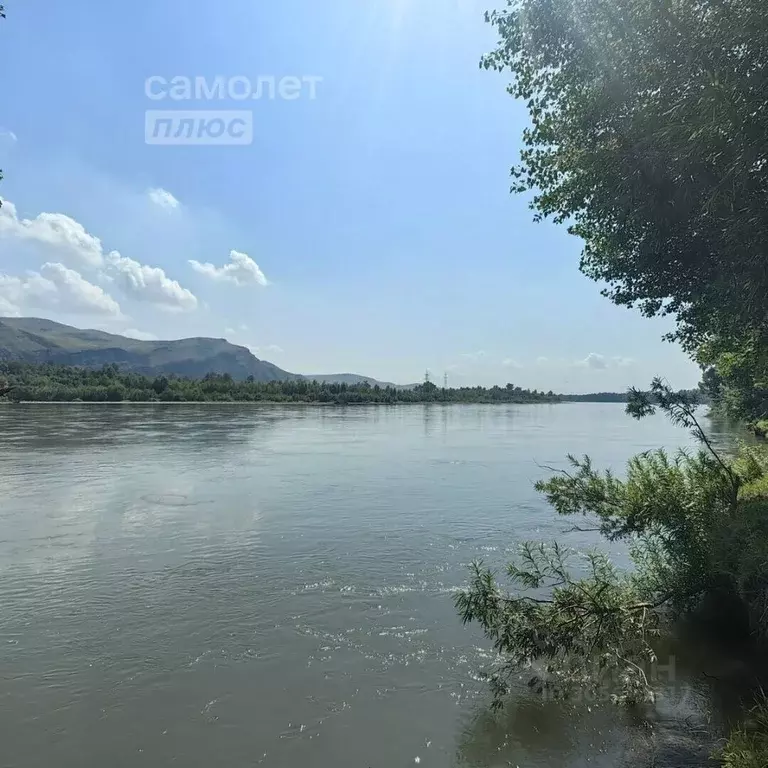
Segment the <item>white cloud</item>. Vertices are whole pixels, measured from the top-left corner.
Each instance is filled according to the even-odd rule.
[[[514,368],[518,369],[522,367],[519,362],[511,358],[507,358],[502,361],[502,366],[506,368]]]
[[[0,274],[0,315],[5,316],[17,317],[21,315],[21,303],[23,296],[23,281],[21,278]]]
[[[0,127],[0,151],[10,150],[14,147],[18,140],[16,135],[13,131]]]
[[[197,308],[198,300],[190,291],[182,287],[178,282],[167,277],[162,269],[141,264],[114,251],[105,255],[100,239],[88,233],[80,223],[65,214],[57,213],[41,213],[33,219],[19,219],[15,205],[6,200],[0,210],[0,237],[7,237],[38,242],[53,248],[61,261],[67,261],[67,257],[73,257],[86,266],[99,270],[101,281],[116,282],[129,297],[175,311],[189,311]],[[148,192],[151,200],[164,207],[171,208],[180,205],[175,197],[165,190],[153,189]]]
[[[257,263],[246,254],[233,250],[230,253],[230,263],[218,268],[211,263],[202,263],[195,260],[189,260],[189,263],[195,271],[213,280],[224,282],[231,282],[237,285],[257,284],[265,287],[269,283]]]
[[[549,358],[544,356],[541,356],[536,358],[535,363],[536,365],[541,366],[545,366],[549,364],[550,362]]]
[[[60,263],[45,263],[41,269],[43,277],[55,285],[58,293],[58,300],[61,305],[76,311],[117,316],[121,314],[119,304],[100,287],[87,281],[77,272],[64,266]]]
[[[19,219],[15,205],[7,199],[0,208],[0,237],[7,237],[38,242],[56,249],[62,255],[71,255],[84,265],[91,267],[100,267],[103,261],[103,253],[101,241],[96,237],[88,233],[80,223],[65,214],[57,213],[41,213],[33,219]]]
[[[20,307],[10,301],[9,299],[2,295],[3,287],[4,289],[3,282],[4,276],[0,275],[0,317],[17,317],[21,316],[21,312]]]
[[[164,209],[172,210],[178,208],[180,204],[179,200],[170,192],[162,188],[152,188],[147,191],[148,196],[152,203],[153,203]]]
[[[237,334],[236,330],[230,327],[228,327],[224,329],[224,334],[227,336],[233,336]]]
[[[605,370],[611,368],[626,368],[634,365],[635,361],[631,358],[616,356],[609,358],[601,354],[592,352],[586,358],[575,363],[576,367],[585,367],[594,370]]]
[[[596,353],[591,353],[580,363],[583,365],[594,370],[600,370],[608,368],[608,362],[604,355]]]
[[[118,303],[101,288],[87,281],[77,272],[61,264],[48,262],[42,266],[40,273],[32,272],[23,277],[0,275],[0,311],[6,314],[19,315],[23,311],[33,309],[50,309],[55,308],[65,313],[119,317],[121,313]]]
[[[108,267],[115,272],[116,281],[127,294],[136,300],[153,304],[170,311],[191,311],[197,309],[198,301],[196,296],[166,275],[163,269],[141,264],[114,251],[107,256]]]
[[[263,354],[281,354],[285,351],[280,346],[273,344],[263,346],[250,346],[249,348],[252,353],[256,355]]]
[[[18,140],[16,134],[12,131],[2,127],[0,127],[0,160],[5,163],[11,156],[14,150]]]
[[[146,332],[131,328],[123,331],[121,335],[130,338],[142,341],[154,341],[159,339],[154,333]]]
[[[486,356],[486,351],[481,350],[471,353],[465,353],[460,356],[472,362],[478,362]]]
[[[46,280],[38,273],[31,273],[24,277],[13,276],[0,274],[0,297],[4,308],[9,314],[17,316],[21,314],[23,309],[31,307],[38,307],[53,300],[55,292],[55,287],[50,281]]]

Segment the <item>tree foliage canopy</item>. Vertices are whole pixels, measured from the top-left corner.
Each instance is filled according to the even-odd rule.
[[[478,562],[473,566],[469,586],[456,595],[456,604],[463,621],[479,621],[500,657],[489,675],[498,705],[502,703],[513,679],[526,669],[536,669],[535,684],[561,695],[608,687],[618,701],[637,702],[653,699],[654,688],[648,672],[655,659],[653,641],[668,621],[696,608],[706,596],[723,595],[738,608],[757,635],[768,636],[768,514],[768,456],[754,449],[744,449],[737,461],[722,457],[699,426],[689,394],[675,392],[657,379],[648,392],[633,392],[627,409],[640,418],[659,408],[677,423],[691,428],[704,445],[697,453],[679,452],[672,457],[662,450],[645,452],[629,460],[625,479],[595,469],[588,457],[568,459],[571,466],[536,486],[559,515],[583,517],[609,541],[626,541],[636,568],[632,573],[619,572],[602,553],[577,554],[559,545],[523,543],[518,559],[507,568],[510,589],[503,589],[493,572]]]
[[[764,0],[508,0],[508,8],[487,15],[501,37],[497,49],[483,59],[484,67],[512,71],[511,94],[526,101],[532,124],[525,132],[521,163],[513,170],[515,191],[535,191],[532,205],[539,216],[570,224],[570,231],[585,240],[581,269],[592,278],[609,284],[605,292],[615,303],[639,307],[646,315],[673,314],[679,322],[678,338],[692,349],[713,333],[736,337],[748,328],[765,334],[768,325],[768,21]]]

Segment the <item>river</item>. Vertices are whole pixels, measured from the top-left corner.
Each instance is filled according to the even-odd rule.
[[[598,466],[621,470],[629,456],[650,448],[690,445],[689,436],[659,416],[635,423],[615,404],[418,406],[338,408],[222,405],[70,405],[12,405],[0,408],[0,760],[2,768],[101,768],[108,766],[391,768],[398,766],[617,766],[630,754],[638,732],[625,714],[606,704],[546,702],[521,681],[520,690],[500,717],[489,713],[490,694],[477,674],[489,661],[488,644],[476,627],[462,627],[452,605],[452,592],[466,581],[466,565],[476,557],[501,566],[523,539],[555,539],[581,549],[598,542],[591,533],[563,533],[573,522],[558,518],[532,488],[535,480],[550,474],[542,465],[562,466],[566,453],[590,454]],[[696,686],[685,682],[676,702],[695,709]]]

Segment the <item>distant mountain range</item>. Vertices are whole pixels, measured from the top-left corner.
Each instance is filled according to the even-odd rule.
[[[172,374],[193,378],[200,378],[211,372],[222,374],[228,373],[237,380],[243,380],[250,376],[261,382],[309,379],[329,383],[359,384],[367,381],[372,385],[388,386],[383,382],[355,374],[330,374],[306,376],[285,371],[269,362],[258,359],[245,347],[234,345],[224,339],[192,338],[169,341],[142,341],[101,331],[79,329],[45,319],[33,318],[0,318],[0,360],[16,360],[33,363],[46,362],[92,368],[115,362],[122,370],[131,370],[145,375]]]

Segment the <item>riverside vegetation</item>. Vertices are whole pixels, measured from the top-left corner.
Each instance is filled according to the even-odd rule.
[[[251,376],[239,382],[229,374],[210,373],[199,380],[171,375],[147,376],[135,372],[121,371],[117,365],[109,364],[97,369],[50,364],[35,364],[12,361],[0,363],[0,377],[7,382],[7,396],[10,401],[83,402],[257,402],[351,404],[379,403],[386,404],[435,402],[452,403],[556,403],[563,399],[558,395],[525,389],[512,384],[490,387],[441,388],[430,382],[410,388],[400,388],[367,384],[325,383],[303,379],[295,380],[257,381]]]
[[[563,224],[584,243],[580,270],[606,287],[602,292],[616,304],[637,308],[646,316],[666,315],[676,320],[669,340],[678,342],[703,369],[702,389],[719,412],[753,424],[758,435],[768,430],[768,23],[763,0],[508,0],[506,8],[486,15],[501,37],[497,48],[482,60],[484,68],[511,73],[510,94],[526,103],[530,118],[520,162],[513,170],[513,191],[531,194],[536,218]],[[696,416],[694,401],[656,380],[648,393],[632,392],[627,410],[638,419],[658,408],[695,433],[703,448],[695,453],[646,452],[629,462],[624,480],[595,468],[589,458],[569,458],[571,467],[536,486],[560,515],[587,515],[608,541],[627,541],[636,568],[632,574],[620,573],[600,551],[587,554],[586,576],[576,568],[575,555],[558,544],[527,543],[507,570],[508,590],[480,563],[473,565],[470,584],[456,599],[462,620],[480,622],[503,660],[489,675],[498,705],[502,705],[512,674],[535,665],[541,670],[535,683],[566,695],[574,689],[611,685],[616,702],[651,702],[656,693],[644,670],[654,658],[654,642],[677,621],[717,599],[723,624],[740,616],[743,634],[758,645],[768,640],[768,457],[763,447],[742,448],[736,456],[724,456],[713,447]],[[745,704],[744,725],[736,728],[717,757],[728,768],[768,766],[768,706],[759,699]]]

